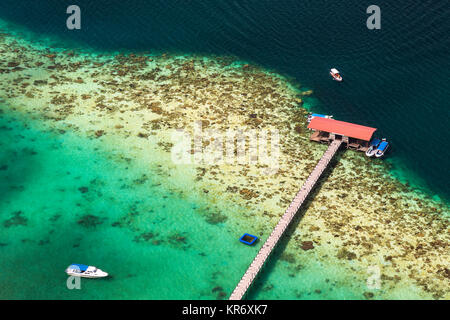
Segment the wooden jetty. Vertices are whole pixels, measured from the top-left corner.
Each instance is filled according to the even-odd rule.
[[[341,145],[342,140],[333,140],[324,154],[289,206],[256,256],[239,282],[229,298],[231,300],[238,300],[242,299],[262,268],[264,264],[275,247],[281,237],[293,219],[295,215],[317,182],[319,178]]]

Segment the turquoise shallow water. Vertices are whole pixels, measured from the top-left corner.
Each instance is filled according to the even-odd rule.
[[[143,171],[131,163],[114,161],[116,155],[103,151],[98,142],[80,138],[75,135],[43,132],[35,129],[27,129],[21,122],[2,115],[0,126],[2,138],[0,164],[2,204],[0,210],[0,242],[2,274],[12,275],[0,278],[0,298],[30,298],[34,299],[69,298],[200,299],[215,299],[223,291],[228,293],[239,278],[257,248],[242,247],[236,240],[236,234],[229,231],[225,223],[215,225],[207,223],[199,211],[202,203],[183,198],[153,179],[151,171]],[[82,281],[82,291],[66,289],[64,268],[72,262],[88,263],[107,270],[112,276],[109,280]]]
[[[194,199],[188,194],[182,195],[173,189],[168,180],[158,176],[158,171],[143,167],[112,149],[107,149],[96,139],[84,138],[69,132],[49,131],[29,119],[25,122],[4,112],[0,117],[1,150],[0,163],[0,192],[2,199],[0,210],[0,267],[4,276],[0,277],[0,299],[222,299],[227,298],[262,244],[262,240],[251,248],[236,241],[242,232],[252,232],[252,226],[231,227],[229,221],[210,223],[202,211],[210,205],[202,199]],[[361,299],[367,290],[365,279],[353,274],[342,274],[338,264],[334,265],[324,261],[315,251],[299,251],[294,259],[283,258],[284,248],[289,245],[289,237],[285,237],[249,294],[248,299]],[[109,272],[111,276],[105,279],[93,280],[81,279],[81,290],[69,290],[66,286],[67,277],[63,270],[71,263],[89,263]],[[231,216],[231,210],[246,210],[234,204],[221,207],[221,214]]]

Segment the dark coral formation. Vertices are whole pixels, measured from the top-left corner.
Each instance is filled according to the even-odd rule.
[[[357,257],[355,253],[347,250],[346,248],[342,248],[342,249],[338,251],[337,256],[338,259],[342,259],[351,260],[358,258]]]
[[[77,189],[82,193],[87,193],[89,190],[89,188],[84,186]]]
[[[8,219],[3,222],[4,227],[8,228],[14,226],[21,226],[19,225],[26,226],[28,221],[28,219],[27,218],[23,216],[23,212],[21,211],[16,211],[12,213],[12,217]]]
[[[305,251],[309,250],[314,249],[314,246],[312,241],[302,241],[301,248],[302,249]]]
[[[225,222],[228,218],[226,215],[222,214],[219,212],[211,212],[206,215],[206,222],[208,222],[210,224],[217,224]]]
[[[160,240],[157,239],[159,235],[159,233],[148,232],[144,232],[136,236],[135,237],[133,241],[138,242],[142,242],[142,241],[146,242],[150,242],[156,245],[158,245],[160,244]]]
[[[84,215],[76,222],[80,225],[86,228],[94,228],[103,223],[106,218],[102,218],[91,214],[88,214]]]

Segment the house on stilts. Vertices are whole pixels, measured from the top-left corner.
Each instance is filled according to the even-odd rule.
[[[330,144],[333,140],[340,140],[344,146],[349,149],[366,152],[369,147],[370,142],[374,133],[378,129],[360,125],[328,118],[318,117],[314,117],[308,125],[308,129],[313,130],[310,140],[326,144]]]

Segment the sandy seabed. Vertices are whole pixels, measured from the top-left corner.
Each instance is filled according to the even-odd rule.
[[[106,149],[119,150],[116,161],[132,160],[141,163],[181,192],[193,194],[208,201],[214,209],[205,218],[213,224],[225,220],[238,228],[250,225],[265,240],[327,147],[310,141],[306,123],[307,111],[304,104],[313,93],[291,80],[253,65],[240,62],[234,57],[207,57],[191,55],[151,54],[96,54],[59,49],[48,49],[3,32],[0,36],[0,86],[2,101],[1,113],[16,114],[39,122],[44,129],[63,133],[69,130],[87,138],[102,140]],[[361,153],[342,150],[335,159],[333,168],[327,171],[305,207],[298,213],[301,217],[289,232],[289,240],[279,258],[289,264],[293,274],[301,261],[314,259],[326,265],[333,265],[343,273],[361,279],[368,278],[368,268],[375,266],[381,271],[381,290],[366,290],[365,298],[405,298],[450,299],[448,205],[393,178],[386,163],[380,160],[368,159]],[[201,164],[177,165],[171,161],[172,132],[176,129],[192,130],[195,121],[201,121],[203,128],[225,132],[230,128],[265,130],[278,129],[280,136],[279,170],[272,174],[265,174],[264,164]],[[220,207],[227,203],[238,203],[247,210],[227,217],[220,213]]]

